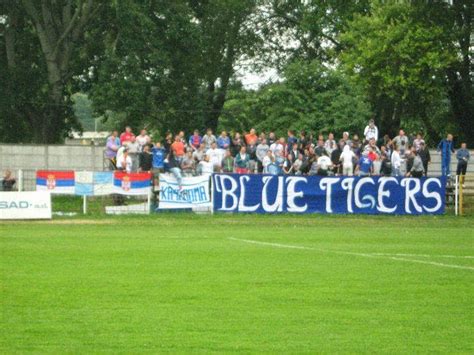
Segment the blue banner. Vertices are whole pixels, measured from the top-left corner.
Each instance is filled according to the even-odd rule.
[[[446,177],[435,178],[355,177],[290,176],[276,175],[257,175],[213,174],[213,208],[215,212],[279,213],[387,214],[411,215],[430,214],[443,214],[445,207],[445,189]]]

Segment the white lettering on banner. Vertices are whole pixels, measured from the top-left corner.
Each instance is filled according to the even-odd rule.
[[[264,183],[262,197],[262,205],[263,209],[267,212],[283,212],[283,188],[284,180],[283,176],[277,176],[278,183],[278,187],[276,196],[274,204],[269,204],[268,199],[268,195],[267,193],[269,182],[274,178],[269,176],[264,176],[262,180]]]
[[[51,197],[50,192],[0,192],[0,219],[52,219],[52,214]]]
[[[395,206],[391,208],[388,207],[384,205],[383,200],[384,197],[390,197],[390,190],[384,191],[385,184],[389,182],[395,182],[398,186],[398,182],[396,178],[392,177],[381,177],[379,180],[378,199],[378,203],[377,210],[381,212],[387,213],[391,213],[395,212],[397,207]]]
[[[297,182],[307,182],[307,179],[303,177],[287,177],[287,198],[288,212],[305,212],[308,207],[306,203],[302,206],[297,206],[294,199],[303,197],[304,195],[303,191],[296,192],[295,189]]]
[[[202,207],[211,206],[211,202],[209,190],[209,176],[187,177],[182,178],[182,186],[180,190],[178,187],[178,183],[175,177],[167,174],[160,174],[160,190],[159,209],[186,209],[193,208],[196,206]]]
[[[375,183],[373,179],[369,177],[366,177],[359,179],[356,184],[356,186],[354,190],[354,200],[356,207],[361,208],[366,208],[370,207],[373,209],[376,205],[374,196],[369,195],[364,195],[361,199],[360,196],[360,190],[364,184],[368,183],[371,184],[375,185]],[[368,203],[362,203],[366,201],[368,201]]]
[[[424,184],[422,194],[427,198],[432,198],[436,200],[437,202],[436,206],[432,208],[429,208],[425,206],[422,207],[428,212],[431,213],[436,211],[439,210],[442,205],[442,201],[441,196],[438,192],[432,192],[428,191],[428,185],[433,182],[434,183],[441,187],[441,182],[437,179],[433,178],[430,178],[426,179]]]
[[[219,184],[216,184],[216,189],[220,192],[222,192],[222,202],[220,210],[225,211],[233,211],[238,205],[238,199],[235,193],[237,189],[238,185],[236,181],[230,176],[226,175],[216,175],[219,179]],[[227,208],[227,197],[231,197],[232,201],[233,201],[231,206]],[[231,184],[230,190],[226,188],[225,184],[225,180],[229,181]]]
[[[410,214],[412,213],[410,209],[410,201],[412,202],[414,206],[416,211],[420,213],[422,212],[422,208],[418,205],[415,196],[415,194],[419,192],[420,190],[420,181],[419,179],[411,178],[407,178],[402,180],[401,185],[403,187],[405,187],[405,211]],[[414,188],[412,189],[410,188],[411,182],[414,182]]]
[[[342,181],[341,186],[344,190],[348,191],[347,196],[347,208],[349,213],[353,213],[352,204],[352,200],[353,186],[354,178],[347,178],[343,180]]]
[[[245,206],[245,202],[244,202],[246,194],[245,186],[245,182],[250,180],[250,176],[242,175],[244,176],[240,176],[240,195],[238,207],[239,211],[246,212],[251,212],[255,211],[260,207],[260,203],[254,206]]]
[[[293,213],[318,212],[322,210],[327,213],[399,213],[403,214],[434,213],[439,213],[443,212],[442,179],[436,178],[422,179],[386,177],[375,178],[371,177],[328,177],[318,178],[314,186],[309,184],[315,180],[306,177],[296,176],[288,176],[214,175],[217,203],[214,207],[221,211],[260,212],[275,213],[284,211]],[[340,204],[340,198],[346,199],[346,206]],[[347,191],[346,197],[342,191]]]
[[[331,206],[332,186],[332,185],[337,183],[339,182],[339,178],[322,178],[320,182],[320,187],[322,191],[326,190],[326,212],[331,213],[333,212]]]

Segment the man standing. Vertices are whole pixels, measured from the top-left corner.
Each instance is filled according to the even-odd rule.
[[[364,132],[365,139],[367,142],[371,139],[373,138],[376,142],[378,139],[378,134],[379,136],[378,129],[375,125],[375,123],[373,119],[369,119],[369,124],[365,127]]]
[[[189,145],[192,149],[194,151],[198,150],[201,145],[202,139],[202,138],[199,134],[199,130],[194,130],[194,134],[189,137],[188,143]]]
[[[464,183],[464,175],[466,175],[467,168],[468,162],[470,158],[470,153],[467,149],[466,147],[466,143],[462,143],[460,148],[457,152],[456,157],[458,161],[456,175],[461,176],[461,183]]]
[[[132,171],[134,172],[138,169],[139,161],[139,145],[136,141],[136,137],[132,136],[130,141],[127,146],[130,158],[131,158],[132,162]]]
[[[153,156],[150,151],[150,146],[147,144],[143,146],[143,150],[142,151],[139,155],[139,171],[142,172],[147,172],[152,170],[153,160]]]
[[[333,151],[337,149],[337,144],[335,140],[334,139],[334,135],[333,133],[329,133],[328,138],[325,142],[324,145],[324,147],[329,156],[331,156]]]
[[[441,140],[437,148],[437,152],[441,152],[441,165],[442,175],[445,176],[450,176],[450,169],[451,153],[455,152],[453,145],[453,138],[452,134],[448,134],[446,139]]]
[[[422,177],[424,173],[424,169],[422,160],[418,153],[417,154],[415,150],[412,152],[412,156],[414,154],[413,164],[412,165],[410,169],[407,173],[406,176],[411,176],[416,178],[420,178]]]
[[[213,164],[214,168],[214,171],[218,170],[219,171],[221,167],[221,163],[223,158],[224,153],[223,155],[224,150],[217,148],[217,144],[218,143],[214,142],[211,144],[211,148],[206,151],[206,156],[210,157],[209,158],[209,161]]]
[[[418,154],[421,159],[423,164],[424,172],[425,176],[429,175],[428,174],[428,165],[431,161],[429,149],[427,148],[424,142],[421,142],[420,145],[420,149],[418,150]]]
[[[222,131],[220,136],[217,139],[217,145],[219,149],[227,150],[230,146],[230,139],[228,136],[226,131]]]
[[[257,169],[259,173],[263,173],[263,161],[268,152],[269,148],[268,144],[266,143],[266,139],[262,139],[261,143],[257,145],[256,151],[257,163]]]
[[[409,142],[408,138],[405,134],[404,130],[400,130],[399,133],[399,135],[394,138],[393,141],[394,146],[398,149],[400,156],[404,156],[405,154],[406,149],[408,148],[408,144]]]
[[[185,155],[185,146],[180,136],[176,134],[174,143],[171,146],[171,150],[174,152],[173,157],[177,160],[180,165]]]
[[[121,145],[124,145],[124,143],[130,142],[132,141],[132,137],[135,138],[135,135],[134,135],[130,126],[126,126],[125,128],[125,132],[123,132],[120,136],[120,141]]]
[[[234,169],[234,158],[233,158],[229,149],[228,148],[225,152],[225,155],[222,161],[222,171],[225,173],[232,173]]]
[[[395,145],[391,156],[392,176],[397,177],[401,176],[401,159],[399,151],[399,146],[397,145]]]
[[[124,149],[123,154],[117,161],[117,166],[118,170],[124,171],[127,173],[131,173],[132,171],[132,160],[128,154],[128,149]]]
[[[118,132],[117,131],[113,131],[111,136],[107,138],[105,155],[108,161],[109,166],[109,170],[115,170],[116,168],[116,160],[117,152],[119,148],[120,141],[119,140],[117,145],[117,136]]]
[[[247,145],[256,146],[258,138],[256,134],[256,132],[254,128],[252,128],[249,133],[245,135],[245,141]]]
[[[206,150],[211,148],[212,143],[218,142],[217,141],[217,140],[213,133],[212,129],[208,129],[206,135],[204,135],[201,141],[201,143],[205,145],[206,149]]]
[[[247,174],[249,171],[249,161],[250,159],[245,146],[242,146],[240,151],[237,155],[235,159],[236,173],[239,174]]]
[[[150,137],[147,135],[147,131],[144,129],[143,128],[140,132],[140,136],[139,134],[136,138],[136,142],[137,142],[139,147],[139,151],[142,152],[145,145],[148,145],[151,141]]]
[[[373,161],[365,154],[363,154],[360,158],[357,166],[358,176],[370,176],[373,172]]]

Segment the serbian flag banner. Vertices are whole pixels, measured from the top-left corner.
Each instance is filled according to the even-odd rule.
[[[75,175],[74,171],[59,171],[39,170],[36,174],[36,191],[48,191],[54,194],[75,194]]]
[[[129,173],[116,171],[114,174],[114,193],[126,195],[148,195],[151,190],[151,179],[152,175],[148,172],[140,173]]]

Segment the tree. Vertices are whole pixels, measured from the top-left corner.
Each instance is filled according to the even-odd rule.
[[[170,130],[215,128],[226,98],[227,90],[235,69],[236,61],[245,53],[250,53],[255,45],[252,28],[249,23],[249,17],[255,9],[255,0],[216,0],[199,2],[182,0],[167,2],[124,0],[117,4],[109,15],[107,29],[99,23],[94,28],[95,37],[104,38],[103,56],[88,55],[92,68],[86,76],[90,86],[91,97],[98,112],[102,114],[108,110],[126,113],[126,121],[137,129],[143,125],[163,130]],[[91,52],[100,52],[95,47]]]
[[[100,6],[96,0],[70,0],[60,2],[23,0],[19,2],[7,2],[3,9],[6,14],[6,22],[4,32],[5,47],[8,69],[7,75],[9,79],[21,79],[20,70],[26,70],[27,77],[32,81],[38,79],[31,74],[38,73],[41,80],[30,86],[26,83],[19,82],[26,85],[19,90],[25,90],[24,95],[29,95],[30,100],[40,100],[25,109],[21,107],[20,102],[11,102],[15,110],[19,110],[27,119],[21,119],[31,132],[31,139],[38,143],[55,143],[61,140],[65,133],[76,123],[70,112],[69,90],[71,86],[74,73],[72,62],[77,55],[88,21],[98,13]],[[28,54],[23,52],[24,45],[35,51]],[[39,41],[39,46],[34,43],[26,43],[26,41]],[[31,91],[32,86],[40,92]],[[24,99],[16,95],[15,98]]]
[[[424,130],[432,140],[436,140],[447,130],[453,129],[462,134],[461,123],[466,114],[454,115],[440,103],[450,99],[455,108],[460,98],[454,98],[452,93],[457,87],[462,98],[467,100],[462,105],[468,113],[472,104],[466,90],[458,86],[462,80],[458,79],[451,85],[452,71],[459,67],[459,58],[464,58],[455,43],[453,32],[447,28],[443,16],[449,19],[452,9],[445,3],[439,2],[427,4],[420,2],[397,2],[383,3],[375,2],[370,15],[358,15],[350,24],[348,30],[340,37],[344,47],[340,58],[342,62],[355,78],[364,84],[382,130],[394,135],[400,126]],[[468,130],[473,127],[467,124]]]

